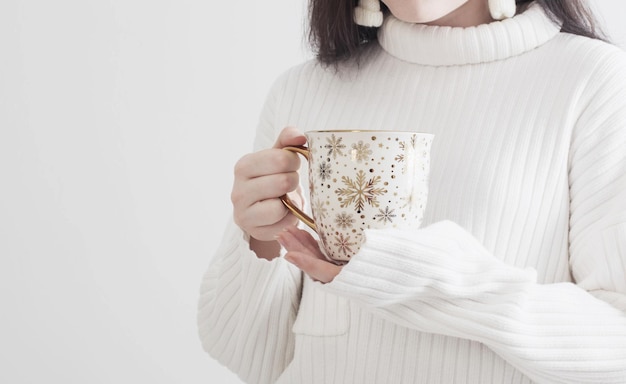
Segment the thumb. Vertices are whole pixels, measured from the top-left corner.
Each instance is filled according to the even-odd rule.
[[[306,138],[299,130],[294,127],[285,127],[280,133],[274,145],[274,148],[282,148],[286,146],[293,146],[304,145],[306,142]]]

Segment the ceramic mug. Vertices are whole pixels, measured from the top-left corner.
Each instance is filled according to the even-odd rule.
[[[312,217],[300,209],[285,195],[280,198],[285,206],[297,217],[317,233],[324,253],[329,260],[339,264],[347,263],[353,255],[357,253],[363,241],[363,230],[392,227],[403,228],[418,228],[421,224],[427,201],[430,166],[430,149],[433,138],[432,134],[403,131],[329,130],[325,131],[309,131],[304,133],[307,139],[307,146],[288,146],[283,149],[302,155],[308,162],[309,193]]]

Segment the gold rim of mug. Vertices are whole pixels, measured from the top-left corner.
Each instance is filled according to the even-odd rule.
[[[313,130],[303,132],[305,133],[325,133],[344,132],[367,133],[379,133],[383,132],[394,133],[410,133],[414,134],[435,135],[430,133],[413,131],[395,130],[366,130],[346,129],[337,129],[333,130]]]
[[[436,136],[431,133],[411,131],[387,130],[353,130],[347,129],[343,130],[340,129],[336,130],[313,130],[304,132],[305,135],[309,134],[324,133],[374,133],[381,134],[379,133],[405,134],[412,134],[424,136],[433,138]]]

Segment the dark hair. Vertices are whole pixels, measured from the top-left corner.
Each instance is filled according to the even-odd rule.
[[[359,0],[310,0],[308,9],[309,23],[308,41],[317,59],[324,64],[334,65],[352,58],[359,56],[365,46],[377,39],[377,28],[359,26],[353,22],[355,8]],[[534,1],[540,5],[554,21],[561,23],[561,31],[596,39],[608,41],[606,36],[599,27],[596,19],[584,0],[516,0],[518,7],[528,5]],[[382,12],[388,12],[387,7],[381,2]]]

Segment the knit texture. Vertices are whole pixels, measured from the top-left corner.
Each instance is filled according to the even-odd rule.
[[[330,129],[395,129],[434,133],[429,196],[422,229],[411,231],[392,229],[366,231],[366,242],[331,284],[314,283],[281,257],[269,261],[257,258],[249,249],[247,236],[231,221],[202,281],[197,323],[203,348],[248,383],[340,384],[407,383],[501,384],[506,383],[626,383],[626,55],[618,48],[597,40],[561,33],[537,5],[514,17],[474,28],[431,27],[407,24],[388,16],[380,30],[379,39],[359,68],[325,69],[313,61],[289,69],[274,84],[261,115],[254,150],[271,147],[283,126],[295,126],[303,131]],[[303,191],[308,191],[307,178],[302,176]]]

